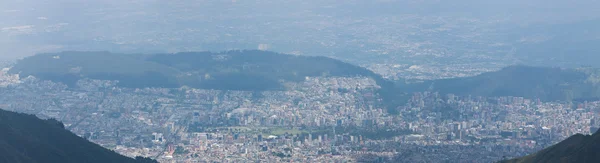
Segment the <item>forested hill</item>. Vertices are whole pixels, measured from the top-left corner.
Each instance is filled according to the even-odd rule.
[[[151,159],[139,157],[135,159],[123,156],[77,136],[64,128],[62,123],[53,119],[47,120],[42,120],[33,115],[24,114],[7,111],[0,109],[0,153],[0,162],[13,163],[47,163],[51,162],[70,163],[105,163],[109,162],[116,163],[159,163]]]
[[[137,55],[117,54],[105,52],[67,52],[47,54],[41,54],[20,60],[9,72],[18,73],[23,77],[32,75],[38,78],[64,83],[75,88],[77,80],[84,78],[107,80],[118,80],[121,87],[136,88],[154,87],[177,88],[184,86],[204,89],[253,91],[280,90],[284,89],[282,82],[287,81],[297,82],[309,77],[325,76],[348,77],[360,76],[373,78],[381,88],[377,92],[383,100],[383,104],[393,113],[397,107],[406,103],[406,94],[411,92],[428,91],[435,91],[445,94],[484,96],[515,96],[548,101],[594,100],[600,98],[600,73],[595,69],[570,69],[518,66],[507,67],[499,71],[486,73],[477,76],[471,77],[426,81],[421,83],[395,85],[391,82],[364,68],[326,57],[288,55],[264,51],[251,50],[247,51],[231,51],[215,53],[209,52],[193,52],[170,54]]]
[[[364,68],[326,57],[316,57],[288,55],[271,52],[255,51],[230,51],[218,53],[204,52],[194,52],[170,54],[136,55],[116,54],[105,52],[67,52],[47,54],[40,54],[22,59],[11,69],[10,73],[18,73],[23,77],[31,75],[43,79],[51,80],[73,86],[76,80],[83,78],[114,80],[120,80],[119,85],[125,87],[139,88],[150,87],[176,87],[187,86],[197,88],[227,90],[273,90],[282,89],[281,81],[303,81],[305,77],[326,76],[338,76],[349,77],[360,76],[371,77],[380,83],[387,82],[378,75]]]
[[[585,100],[598,99],[600,96],[600,75],[596,69],[569,69],[519,66],[510,66],[499,71],[486,73],[472,77],[458,78],[428,81],[421,83],[403,85],[404,90],[413,91],[437,91],[444,94],[450,93],[459,95],[488,96],[509,96],[524,97],[532,99],[540,99],[546,101],[556,101]]]
[[[84,78],[115,80],[120,80],[120,85],[128,87],[178,87],[177,82],[171,76],[180,73],[180,71],[154,62],[145,61],[141,55],[133,55],[117,54],[106,52],[63,52],[59,53],[54,53],[40,54],[19,60],[15,66],[11,68],[10,73],[19,73],[21,77],[26,77],[31,75],[41,79],[64,83],[70,86],[75,86],[77,80]]]
[[[385,101],[384,105],[393,110],[397,106],[404,104],[403,94],[398,91],[392,82],[384,79],[379,75],[362,67],[325,57],[288,55],[265,51],[251,50],[244,51],[229,51],[216,53],[210,52],[191,52],[171,54],[134,55],[122,54],[117,54],[106,52],[67,52],[44,54],[40,54],[22,59],[11,69],[9,73],[19,73],[22,78],[32,75],[38,78],[66,84],[72,87],[76,87],[76,81],[83,78],[107,80],[118,80],[121,87],[138,88],[152,87],[177,88],[184,86],[206,89],[258,91],[273,90],[283,90],[282,81],[301,81],[308,77],[328,76],[343,77],[351,77],[360,76],[373,78],[381,88],[378,92]]]
[[[258,90],[281,89],[280,80],[297,82],[305,80],[305,77],[330,76],[350,77],[359,76],[370,77],[380,82],[385,82],[380,76],[364,68],[326,57],[289,55],[263,51],[227,51],[229,52],[217,53],[203,52],[195,53],[159,54],[150,56],[147,60],[174,68],[188,75],[178,76],[178,80],[187,85],[198,88],[237,90]]]
[[[554,162],[567,163],[596,163],[600,162],[600,132],[597,132],[592,135],[586,135],[578,134],[570,137],[557,144],[552,146],[533,154],[523,157],[510,160],[502,161],[499,163],[550,163]]]

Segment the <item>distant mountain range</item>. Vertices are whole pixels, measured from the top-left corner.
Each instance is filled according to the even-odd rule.
[[[579,134],[572,136],[561,142],[557,144],[535,153],[527,156],[510,160],[501,161],[500,163],[596,163],[600,162],[600,132],[597,132],[592,135],[585,135]]]
[[[33,115],[11,112],[0,109],[0,153],[0,162],[11,163],[45,163],[49,162],[72,163],[106,163],[110,162],[115,163],[159,163],[156,161],[148,158],[138,157],[134,159],[120,155],[117,153],[90,142],[76,135],[65,129],[62,123],[53,119],[46,120],[42,120]]]
[[[570,69],[521,66],[520,66],[510,66],[499,71],[486,73],[477,76],[460,78],[447,79],[428,81],[421,83],[402,85],[403,89],[410,92],[417,91],[436,91],[445,94],[467,95],[488,97],[505,96],[510,96],[523,97],[531,99],[538,99],[546,101],[597,100],[600,96],[600,74],[598,70],[590,68]]]

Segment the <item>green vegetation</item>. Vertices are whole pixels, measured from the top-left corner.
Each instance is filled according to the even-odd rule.
[[[184,149],[185,148],[181,146],[177,146],[174,152],[174,154],[179,155],[184,155],[189,153],[189,151]]]
[[[410,130],[393,130],[382,128],[377,128],[375,127],[371,128],[353,127],[336,127],[336,132],[341,133],[347,133],[351,135],[358,136],[362,136],[365,138],[376,140],[389,139],[398,136],[414,134],[415,133]]]
[[[588,68],[576,69],[545,68],[521,66],[511,66],[496,72],[486,73],[472,77],[437,80],[413,84],[395,84],[364,68],[326,57],[296,56],[263,51],[230,51],[217,53],[205,52],[194,52],[170,54],[136,55],[115,54],[104,52],[67,52],[51,54],[42,54],[26,58],[20,61],[11,69],[11,73],[18,73],[23,77],[32,75],[42,79],[65,83],[70,86],[74,87],[77,80],[84,78],[107,80],[118,80],[121,87],[136,88],[154,87],[177,88],[184,86],[204,89],[257,91],[274,90],[283,90],[282,81],[299,82],[308,77],[328,76],[345,77],[363,76],[374,79],[381,88],[375,92],[382,98],[381,107],[388,108],[389,113],[396,114],[398,106],[404,105],[407,100],[407,93],[422,91],[437,91],[443,94],[471,95],[476,96],[516,96],[547,101],[580,101],[600,99],[600,73],[595,69]]]
[[[264,51],[248,50],[250,51],[230,51],[217,53],[205,52],[194,52],[170,54],[136,55],[115,54],[106,52],[67,52],[48,54],[41,54],[21,60],[11,69],[11,73],[19,73],[22,78],[32,75],[41,79],[64,83],[72,87],[76,87],[76,81],[83,78],[106,80],[118,80],[121,87],[136,88],[154,87],[177,88],[184,86],[206,89],[227,90],[261,91],[270,90],[283,90],[282,81],[302,81],[307,77],[329,76],[344,77],[351,77],[360,76],[373,78],[382,88],[378,92],[385,102],[385,106],[393,112],[396,107],[405,103],[404,95],[397,90],[392,82],[385,80],[380,76],[364,68],[326,57],[320,57],[287,55]]]
[[[414,91],[425,91],[423,90],[437,91],[443,94],[450,93],[460,95],[487,96],[512,96],[523,97],[531,99],[540,99],[544,101],[564,101],[583,100],[600,97],[600,85],[596,82],[597,71],[592,69],[570,69],[548,68],[521,66],[511,66],[496,72],[485,73],[474,77],[459,78],[429,81],[423,83],[404,85],[405,90]]]
[[[272,152],[273,155],[281,158],[291,157],[291,155],[282,153],[283,152]]]
[[[580,163],[595,163],[600,162],[600,132],[597,132],[592,135],[585,135],[579,134],[572,136],[561,142],[538,152],[524,157],[510,160],[504,160],[499,163],[527,163],[550,162],[557,162]]]
[[[270,132],[266,133],[266,134],[279,136],[280,135],[288,134],[289,135],[296,135],[305,133],[309,133],[306,131],[293,128],[295,129],[293,129],[275,128],[267,130]]]
[[[305,77],[330,76],[350,77],[359,76],[370,77],[381,82],[385,82],[380,76],[364,68],[339,61],[331,58],[288,55],[271,52],[261,51],[230,51],[219,53],[200,52],[194,53],[160,54],[150,56],[147,60],[171,67],[186,73],[189,75],[178,76],[178,80],[182,82],[182,84],[197,88],[232,90],[247,90],[251,91],[272,90],[280,90],[284,88],[279,81],[303,81]]]
[[[79,163],[83,162],[90,163],[120,162],[125,163],[129,162],[148,163],[157,163],[157,161],[151,159],[140,157],[134,159],[123,156],[88,141],[83,138],[77,136],[65,129],[62,123],[53,119],[47,120],[42,120],[33,115],[30,115],[0,110],[0,140],[0,162],[21,163],[37,163],[50,162],[73,163]]]
[[[279,81],[303,81],[305,77],[326,76],[341,76],[348,77],[361,76],[370,77],[383,81],[381,77],[366,69],[329,58],[287,55],[262,51],[228,51],[220,53],[200,52],[192,53],[160,54],[140,56],[110,53],[106,52],[66,52],[50,54],[41,54],[21,60],[11,69],[11,73],[18,73],[23,77],[31,75],[44,79],[60,82],[73,86],[75,81],[82,78],[109,80],[120,80],[119,85],[125,87],[139,88],[148,87],[176,87],[187,86],[197,88],[227,90],[247,90],[251,91],[274,90],[284,89]]]
[[[63,83],[72,87],[74,87],[77,80],[84,78],[115,80],[119,80],[121,86],[132,87],[172,87],[176,86],[175,81],[169,78],[167,74],[176,74],[180,72],[170,67],[142,60],[129,55],[116,54],[105,52],[63,52],[61,53],[53,53],[41,54],[26,58],[20,61],[11,69],[11,73],[19,73],[21,77],[26,77],[32,75],[39,78]]]

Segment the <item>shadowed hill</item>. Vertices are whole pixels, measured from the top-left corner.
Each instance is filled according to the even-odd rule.
[[[508,67],[496,72],[491,72],[472,77],[427,81],[422,83],[397,85],[364,68],[326,57],[302,56],[281,54],[272,52],[253,50],[245,51],[229,51],[216,53],[210,52],[192,52],[169,54],[138,55],[116,54],[105,52],[66,52],[50,54],[41,54],[20,60],[9,72],[18,73],[23,77],[32,75],[42,79],[65,83],[70,86],[74,86],[77,80],[84,78],[107,80],[118,80],[121,87],[136,88],[154,87],[177,88],[184,86],[204,89],[253,91],[280,90],[284,89],[282,82],[287,81],[297,82],[309,77],[327,76],[346,77],[364,76],[374,79],[381,88],[377,92],[383,100],[383,105],[392,113],[396,113],[396,107],[406,104],[406,93],[425,91],[435,91],[445,94],[469,95],[478,96],[513,96],[550,101],[592,100],[600,98],[600,73],[594,69],[569,69],[516,66]]]
[[[384,80],[378,75],[364,68],[326,57],[315,57],[288,55],[271,52],[251,50],[253,51],[231,51],[219,53],[201,52],[169,54],[160,54],[149,56],[148,61],[165,65],[181,71],[187,74],[177,77],[186,85],[199,88],[214,89],[241,90],[282,89],[278,82],[281,80],[294,82],[303,81],[306,77],[327,76],[351,77],[358,76],[370,77],[381,82]]]
[[[48,120],[42,120],[32,115],[11,112],[0,109],[0,139],[0,162],[15,163],[41,163],[50,162],[73,163],[104,163],[108,162],[123,163],[158,163],[153,160],[139,157],[135,159],[122,156],[112,151],[90,142],[66,130],[61,122],[52,119]]]
[[[41,79],[64,83],[73,87],[79,79],[87,78],[105,80],[118,80],[121,87],[136,88],[154,87],[177,88],[184,86],[204,89],[253,91],[280,90],[284,89],[281,81],[290,81],[294,82],[303,81],[307,77],[331,76],[340,77],[353,77],[360,76],[372,78],[383,88],[377,91],[385,102],[385,106],[393,112],[396,107],[405,103],[404,96],[397,90],[392,82],[384,79],[379,75],[362,67],[325,57],[288,55],[265,51],[249,50],[245,51],[229,51],[217,53],[209,52],[192,52],[169,54],[135,55],[117,54],[105,52],[67,52],[36,55],[19,60],[9,73],[19,73],[22,78],[31,75]]]
[[[39,78],[67,84],[72,87],[78,79],[86,78],[106,80],[119,80],[119,85],[125,87],[139,88],[150,87],[180,87],[185,85],[196,88],[231,90],[253,90],[253,91],[282,89],[280,81],[303,81],[305,77],[328,76],[350,77],[361,76],[374,78],[379,84],[387,82],[378,75],[364,68],[326,57],[316,57],[288,55],[264,51],[250,50],[252,51],[230,51],[218,53],[204,52],[194,52],[170,54],[137,55],[117,54],[105,52],[67,52],[35,55],[21,60],[11,69],[9,73],[19,73],[22,78],[31,75]]]
[[[169,66],[189,74],[178,79],[187,85],[197,88],[235,90],[275,90],[283,88],[278,81],[291,81],[296,82],[305,80],[305,77],[327,76],[350,77],[360,76],[369,77],[376,81],[381,88],[377,92],[384,101],[384,104],[390,113],[396,113],[396,107],[403,105],[406,101],[405,97],[401,90],[397,89],[393,82],[384,79],[379,75],[362,67],[350,64],[331,58],[319,56],[306,56],[288,55],[265,51],[251,50],[246,51],[231,51],[219,53],[201,52],[169,54],[161,54],[150,56],[147,60]]]
[[[405,85],[405,90],[416,91],[425,91],[423,90],[437,91],[444,94],[450,93],[460,95],[487,96],[514,96],[534,99],[538,98],[545,101],[553,101],[560,100],[564,101],[595,98],[600,97],[600,88],[597,81],[597,74],[595,70],[587,69],[571,69],[551,68],[520,66],[510,66],[499,71],[486,73],[477,76],[471,77],[427,81],[423,83]]]
[[[61,53],[52,53],[40,54],[20,60],[10,71],[10,73],[19,73],[21,77],[26,77],[30,75],[43,79],[63,83],[72,87],[75,86],[76,81],[82,78],[86,78],[113,80],[120,80],[119,85],[130,87],[177,87],[176,81],[169,78],[168,74],[176,74],[180,72],[175,69],[156,63],[145,61],[130,55],[117,54],[106,52],[63,52]]]
[[[600,132],[597,132],[592,135],[585,135],[579,134],[572,136],[561,142],[538,152],[524,157],[510,160],[502,161],[499,163],[596,163],[600,162]]]

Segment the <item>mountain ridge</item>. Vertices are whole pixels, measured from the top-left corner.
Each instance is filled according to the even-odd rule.
[[[591,135],[576,134],[554,145],[542,150],[527,156],[522,157],[509,160],[500,161],[499,163],[535,163],[539,162],[558,163],[593,163],[600,162],[600,130]]]
[[[105,80],[119,80],[118,86],[133,88],[159,87],[168,88],[179,88],[184,86],[202,89],[254,91],[284,90],[283,81],[299,82],[308,77],[330,76],[343,77],[351,77],[360,76],[372,78],[382,88],[375,91],[383,101],[382,107],[387,108],[388,112],[394,114],[398,113],[398,108],[407,103],[408,93],[429,91],[466,96],[470,95],[489,97],[507,96],[524,97],[530,99],[539,99],[543,101],[582,101],[600,99],[600,71],[591,68],[569,69],[542,67],[534,67],[519,65],[506,67],[498,71],[484,73],[477,76],[458,78],[425,81],[421,83],[394,83],[365,68],[327,57],[289,55],[267,51],[250,50],[219,52],[187,52],[168,54],[118,54],[106,52],[66,52],[41,54],[25,58],[19,61],[9,72],[24,77],[31,75],[46,80],[63,83],[75,88],[77,80],[87,78]]]
[[[351,77],[360,76],[372,78],[382,88],[376,91],[386,102],[385,106],[390,112],[394,112],[396,108],[404,103],[404,95],[399,93],[394,83],[365,68],[327,57],[319,56],[307,56],[291,55],[259,50],[244,50],[242,51],[208,52],[185,52],[169,54],[143,54],[138,55],[126,54],[118,54],[106,52],[68,52],[40,54],[22,59],[14,67],[10,69],[9,73],[18,74],[22,77],[33,76],[46,80],[63,83],[71,87],[76,87],[77,80],[87,78],[105,80],[119,80],[118,86],[133,88],[160,87],[167,88],[179,88],[183,86],[202,89],[231,90],[254,91],[283,90],[282,80],[295,82],[302,81],[307,77],[331,76],[342,77]]]
[[[139,157],[135,159],[129,158],[90,142],[76,135],[65,129],[62,123],[54,119],[42,120],[33,115],[12,112],[0,109],[0,139],[0,150],[3,154],[0,157],[0,162],[21,163],[51,162],[78,163],[82,162],[91,163],[117,162],[120,163],[157,163],[156,161],[147,158]]]
[[[74,82],[63,80],[57,77],[76,78],[86,78],[106,80],[120,80],[122,85],[126,87],[179,87],[184,85],[197,88],[212,89],[251,90],[256,88],[248,87],[239,89],[233,88],[222,88],[203,84],[212,80],[221,80],[217,77],[225,78],[234,77],[251,76],[265,81],[276,82],[280,80],[293,81],[301,81],[307,76],[311,77],[320,76],[339,76],[344,77],[363,76],[373,78],[380,83],[385,81],[382,77],[364,68],[326,57],[289,55],[266,51],[250,50],[245,51],[205,52],[187,52],[168,54],[133,55],[104,52],[77,52],[45,53],[25,58],[19,61],[9,72],[24,77],[31,75],[45,79],[62,82],[73,87]],[[135,85],[127,79],[128,76],[139,76],[139,78],[164,79],[163,82],[155,84],[143,84]],[[278,84],[267,88],[258,88],[261,90],[278,89]]]
[[[471,77],[456,78],[427,81],[422,83],[408,84],[403,86],[404,90],[417,91],[436,91],[445,94],[453,94],[466,96],[468,95],[490,97],[507,96],[524,97],[530,99],[539,99],[543,101],[574,101],[600,97],[600,84],[595,81],[599,73],[597,69],[568,69],[552,67],[535,67],[520,65],[517,65],[504,68],[498,71],[490,72]]]

